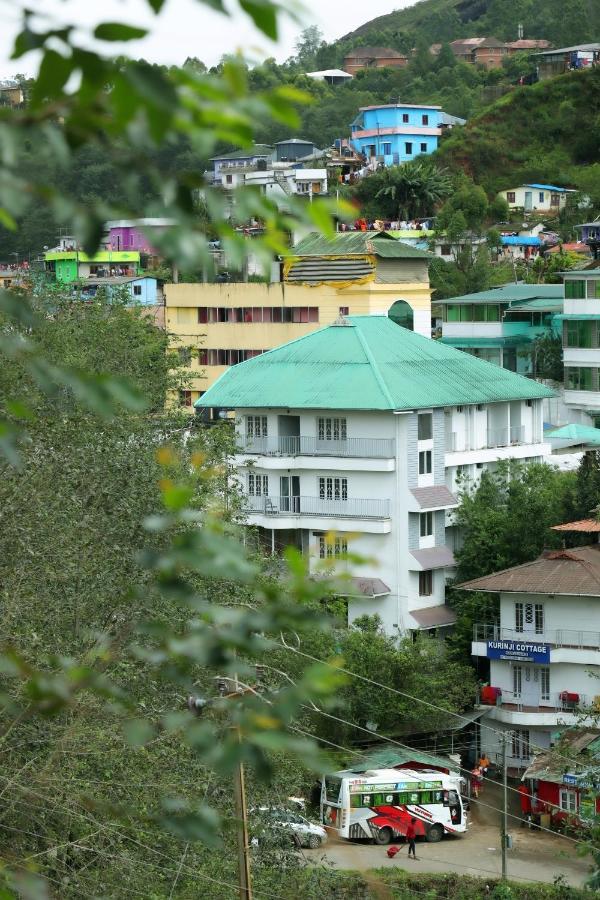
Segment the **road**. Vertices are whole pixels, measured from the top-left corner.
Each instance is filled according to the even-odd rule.
[[[401,851],[394,859],[388,859],[385,848],[364,843],[331,840],[321,850],[305,851],[306,858],[320,863],[324,856],[331,866],[348,870],[365,871],[376,868],[397,867],[410,871],[437,873],[451,872],[482,877],[499,877],[501,873],[501,859],[498,815],[490,806],[500,807],[500,789],[493,785],[487,785],[481,796],[481,806],[473,803],[468,833],[460,837],[446,836],[441,843],[417,842],[417,861],[408,860],[405,845],[401,843]],[[570,886],[579,887],[583,885],[588,874],[589,862],[577,856],[575,844],[561,836],[527,829],[514,819],[509,819],[509,832],[513,838],[513,849],[508,851],[507,860],[508,878],[517,881],[551,883],[561,875]],[[518,812],[511,802],[511,811]]]

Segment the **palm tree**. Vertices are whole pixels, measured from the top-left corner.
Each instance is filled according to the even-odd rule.
[[[384,173],[385,183],[375,195],[375,199],[388,198],[397,204],[399,219],[409,219],[433,214],[435,206],[452,193],[452,180],[450,172],[445,168],[439,168],[428,161],[416,160],[400,165],[387,168]]]

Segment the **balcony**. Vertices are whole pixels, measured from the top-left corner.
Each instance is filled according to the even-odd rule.
[[[341,518],[372,519],[388,519],[390,515],[390,501],[386,499],[327,499],[314,497],[296,496],[245,496],[244,501],[245,512],[275,517],[303,516]]]
[[[556,712],[563,712],[572,713],[585,710],[595,699],[581,693],[577,694],[578,700],[570,700],[565,698],[566,691],[548,693],[545,697],[540,694],[536,704],[529,702],[522,696],[502,688],[502,702],[496,705],[493,709],[503,711],[507,713],[527,713],[540,714]]]
[[[512,426],[498,429],[488,429],[484,436],[478,439],[472,439],[467,434],[455,432],[446,432],[446,452],[461,452],[508,447],[525,443],[525,431],[524,426]]]
[[[534,633],[519,631],[493,624],[486,624],[476,623],[473,627],[473,642],[481,642],[502,640],[521,641],[529,641],[533,643],[547,644],[557,648],[584,650],[600,650],[600,632],[569,629],[547,630],[541,633]]]
[[[366,458],[389,459],[395,457],[395,440],[382,438],[349,438],[342,440],[321,440],[316,437],[299,435],[250,438],[238,434],[237,443],[239,452],[273,457],[288,456],[323,456],[353,458]]]

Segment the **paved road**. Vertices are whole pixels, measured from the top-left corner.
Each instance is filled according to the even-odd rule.
[[[383,867],[399,867],[411,871],[468,874],[481,877],[496,877],[501,875],[501,860],[499,830],[499,815],[489,806],[500,807],[500,789],[489,784],[481,795],[482,805],[473,804],[469,830],[466,835],[459,837],[446,836],[441,843],[417,842],[417,861],[408,860],[405,845],[401,844],[402,850],[393,860],[387,857],[386,848],[364,843],[352,843],[345,841],[331,841],[322,849],[315,851],[304,851],[307,858],[316,862],[326,858],[334,867],[362,871]],[[569,885],[582,886],[588,874],[589,862],[576,856],[576,844],[557,835],[527,829],[514,819],[509,819],[509,832],[513,838],[513,849],[508,852],[508,877],[516,881],[536,881],[551,883],[559,876],[563,876]],[[519,809],[511,804],[512,810],[517,814]]]

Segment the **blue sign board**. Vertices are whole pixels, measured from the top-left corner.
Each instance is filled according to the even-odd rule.
[[[546,663],[550,663],[550,649],[547,644],[535,643],[531,643],[524,641],[502,640],[495,641],[487,641],[487,658],[494,659],[511,660],[525,662]]]
[[[567,773],[563,775],[563,783],[567,785],[577,785],[578,779],[576,775]]]

